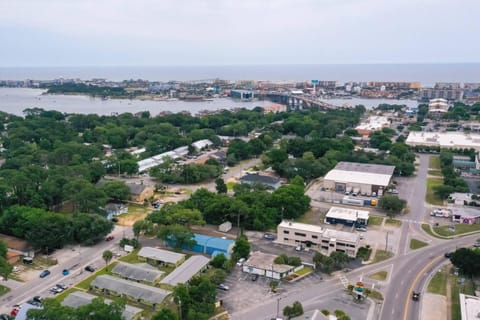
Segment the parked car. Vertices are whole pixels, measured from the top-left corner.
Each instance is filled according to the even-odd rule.
[[[294,249],[297,251],[302,251],[303,249],[304,248],[300,245],[299,245]]]
[[[60,288],[56,286],[51,288],[50,289],[49,291],[54,294],[57,294],[63,292],[63,289]]]
[[[64,284],[60,283],[61,284],[57,284],[56,287],[61,289],[64,290],[68,289],[68,286]]]
[[[367,230],[367,228],[363,227],[357,227],[356,230],[362,232],[366,232]]]
[[[264,239],[269,240],[275,240],[275,235],[274,235],[270,233],[265,233],[264,235]]]
[[[32,299],[30,300],[28,300],[27,303],[34,306],[41,306],[41,302],[36,301]]]
[[[62,275],[65,276],[69,275],[69,270],[67,269],[63,269],[62,271]]]
[[[93,266],[89,265],[85,267],[85,270],[89,272],[95,272],[95,268]]]
[[[44,270],[40,273],[39,277],[42,278],[44,278],[49,275],[50,275],[51,272],[48,270]]]
[[[220,289],[226,291],[230,290],[228,289],[230,288],[226,285],[222,283],[217,286],[219,290]]]
[[[42,298],[39,296],[35,296],[31,299],[34,301],[41,303],[43,302],[43,298]]]
[[[258,279],[259,275],[257,274],[253,274],[251,278],[252,281],[256,281]]]
[[[110,235],[111,236],[107,236],[105,239],[105,241],[110,241],[114,239],[114,236]]]
[[[245,258],[240,258],[237,263],[238,266],[242,266],[243,264],[246,260]]]
[[[453,253],[452,252],[448,252],[444,254],[445,258],[449,258],[448,259],[452,257]]]

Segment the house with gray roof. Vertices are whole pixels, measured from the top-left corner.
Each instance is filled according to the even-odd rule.
[[[194,276],[205,269],[210,261],[210,259],[200,255],[195,255],[186,260],[183,264],[178,267],[163,279],[159,282],[162,284],[167,284],[173,286],[175,286],[180,283],[186,283]]]
[[[73,308],[77,308],[91,303],[93,299],[98,298],[97,296],[93,295],[80,291],[76,291],[71,293],[63,300],[61,304]],[[132,320],[138,318],[143,310],[139,308],[126,304],[122,315],[125,320]],[[108,299],[104,299],[105,304],[110,304],[112,301]]]
[[[108,275],[102,275],[95,278],[90,287],[95,290],[101,291],[103,293],[124,296],[139,303],[147,304],[155,306],[163,301],[172,292],[167,290],[166,290],[143,284]]]
[[[133,264],[122,262],[120,262],[113,268],[112,273],[120,276],[125,279],[139,282],[143,282],[151,284],[156,283],[160,279],[164,272],[159,270],[152,266],[146,263],[138,264]]]
[[[177,266],[185,260],[185,255],[183,254],[161,249],[150,247],[144,247],[137,253],[138,257],[145,260],[149,263],[153,265],[170,265]]]

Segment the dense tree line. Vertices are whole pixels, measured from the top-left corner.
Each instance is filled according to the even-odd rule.
[[[467,184],[454,169],[452,164],[453,162],[453,152],[450,150],[441,150],[440,155],[441,170],[444,178],[443,185],[437,186],[434,187],[434,192],[442,199],[446,199],[451,193],[455,192],[459,192],[463,193],[465,192],[469,192],[469,188]]]
[[[150,172],[150,175],[156,178],[160,181],[166,183],[194,184],[202,181],[211,180],[220,176],[223,171],[223,166],[214,159],[207,160],[205,164],[189,164],[179,165],[170,159],[166,159],[160,166],[152,168]]]
[[[27,320],[65,320],[70,319],[87,320],[91,319],[102,320],[120,320],[124,319],[123,314],[125,307],[125,301],[121,299],[107,304],[102,298],[95,298],[88,304],[75,308],[61,305],[59,301],[54,299],[46,299],[43,304],[43,308],[39,309],[31,309],[27,311]]]
[[[179,308],[180,312],[180,320],[207,320],[212,316],[215,310],[216,290],[216,286],[205,276],[196,276],[189,281],[188,284],[180,284],[175,287],[173,295],[173,299]]]
[[[45,86],[48,88],[47,93],[50,94],[84,94],[92,96],[98,96],[105,97],[109,96],[114,97],[134,97],[135,95],[126,91],[123,87],[116,87],[104,86],[90,85],[82,83],[67,83],[63,84],[54,84]]]
[[[100,216],[80,213],[71,215],[67,215],[51,212],[41,209],[22,206],[13,206],[4,210],[0,218],[0,232],[6,234],[26,239],[33,248],[47,252],[71,243],[92,244],[102,240],[113,228],[113,223]]]
[[[310,198],[304,194],[303,179],[297,178],[292,184],[283,186],[271,193],[267,191],[260,185],[236,185],[234,198],[222,193],[214,193],[202,188],[193,193],[189,199],[176,204],[170,203],[165,205],[158,211],[153,212],[147,217],[146,222],[140,222],[134,225],[134,231],[138,234],[147,230],[151,233],[157,233],[152,224],[162,225],[170,231],[162,233],[162,238],[167,239],[175,230],[171,230],[174,225],[182,226],[196,225],[206,223],[218,225],[226,221],[236,222],[243,228],[258,230],[263,230],[274,228],[282,218],[289,219],[294,219],[304,214],[309,209]]]

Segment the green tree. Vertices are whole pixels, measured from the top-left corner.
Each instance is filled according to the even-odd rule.
[[[286,306],[283,310],[283,315],[287,317],[289,319],[293,317],[297,317],[302,315],[304,313],[302,304],[298,301],[295,301],[292,306]]]
[[[459,268],[463,274],[471,276],[475,276],[480,274],[480,253],[476,251],[469,248],[460,248],[455,251],[452,255],[450,259],[453,265]]]
[[[336,268],[341,268],[344,264],[350,260],[347,254],[346,254],[343,252],[337,251],[330,254],[330,257],[333,261]]]
[[[13,271],[13,267],[4,257],[0,257],[0,274],[3,278],[4,280],[8,280],[8,278],[12,272]]]
[[[189,248],[193,247],[196,243],[193,233],[185,227],[181,225],[176,224],[174,225],[168,225],[160,227],[160,229],[157,237],[162,240],[171,245],[177,250],[181,250],[184,247]]]
[[[227,186],[222,178],[217,178],[215,181],[217,193],[227,193],[228,189]]]
[[[8,248],[4,241],[0,240],[0,257],[6,258],[7,256]]]
[[[130,195],[130,191],[128,186],[122,181],[108,181],[101,188],[107,197],[112,200],[119,201],[125,201],[129,199]]]
[[[215,268],[220,268],[218,269],[224,268],[225,263],[228,261],[224,254],[220,253],[220,254],[215,255],[214,259],[213,257],[209,264]]]
[[[178,316],[172,311],[169,309],[162,309],[161,311],[153,315],[152,320],[178,320]]]
[[[246,236],[242,235],[237,238],[237,239],[233,248],[233,254],[234,254],[236,258],[248,258],[250,251],[251,247]]]
[[[441,199],[447,199],[454,191],[455,193],[455,189],[453,186],[447,185],[439,185],[433,187],[434,193]]]
[[[394,195],[385,195],[380,198],[378,205],[381,209],[385,210],[388,216],[392,217],[398,214],[404,209],[406,205],[406,201],[402,199],[398,198],[398,196]]]
[[[106,264],[106,269],[108,272],[108,265],[110,261],[111,261],[113,257],[113,253],[109,250],[105,250],[102,255],[102,257],[104,260]]]

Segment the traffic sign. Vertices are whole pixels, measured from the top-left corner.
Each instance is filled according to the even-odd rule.
[[[312,84],[318,84],[319,82],[319,80],[311,80]]]

